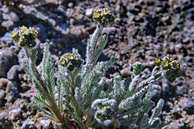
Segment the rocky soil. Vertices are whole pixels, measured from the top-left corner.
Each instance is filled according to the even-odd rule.
[[[95,28],[95,24],[90,19],[92,11],[95,7],[108,7],[113,11],[116,18],[114,23],[104,29],[104,33],[109,34],[109,42],[100,60],[105,60],[111,57],[116,57],[118,61],[111,73],[107,78],[120,74],[126,75],[131,67],[131,64],[137,61],[144,63],[148,66],[153,63],[153,59],[157,57],[163,57],[167,55],[171,55],[181,63],[184,73],[183,77],[178,78],[175,83],[169,84],[162,81],[155,85],[155,95],[152,100],[156,101],[160,98],[164,98],[166,101],[163,114],[174,121],[163,129],[194,129],[194,4],[193,0],[56,0],[41,0],[43,1],[31,0],[16,1],[12,0],[2,0],[0,3],[0,129],[52,129],[52,122],[41,115],[31,107],[32,97],[36,94],[36,90],[19,64],[19,56],[21,56],[20,48],[13,44],[13,40],[10,36],[10,32],[15,28],[23,25],[35,27],[39,30],[39,35],[38,39],[40,52],[39,59],[41,59],[41,44],[48,42],[51,44],[51,51],[53,55],[57,60],[59,56],[66,52],[70,52],[74,48],[78,49],[84,59],[85,49],[89,36]],[[14,1],[16,4],[5,2],[2,1]]]

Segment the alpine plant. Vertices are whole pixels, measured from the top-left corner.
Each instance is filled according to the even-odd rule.
[[[175,74],[180,70],[180,64],[169,56],[164,59],[155,59],[155,66],[151,73],[146,73],[144,67],[140,62],[133,65],[132,73],[128,78],[123,78],[119,75],[114,77],[113,81],[106,91],[104,87],[107,84],[103,78],[108,69],[112,67],[116,61],[114,58],[103,62],[98,60],[108,42],[108,36],[103,34],[102,35],[103,28],[114,20],[114,18],[110,10],[106,8],[98,8],[93,11],[93,19],[96,23],[96,28],[94,32],[91,36],[86,49],[86,57],[85,61],[75,49],[70,53],[64,53],[58,62],[58,66],[54,68],[54,64],[56,64],[49,50],[49,44],[45,43],[44,48],[43,57],[40,69],[37,69],[36,62],[36,52],[37,54],[36,45],[37,45],[36,40],[38,34],[37,30],[33,28],[21,27],[14,31],[11,35],[18,45],[23,48],[24,56],[21,62],[21,64],[26,71],[35,86],[39,92],[34,98],[36,106],[46,116],[53,121],[56,128],[61,129],[98,129],[96,128],[111,129],[121,128],[128,129],[157,129],[166,124],[161,121],[159,116],[162,110],[165,101],[161,98],[156,104],[151,100],[152,92],[152,85],[159,80],[163,78],[174,81],[179,74]]]

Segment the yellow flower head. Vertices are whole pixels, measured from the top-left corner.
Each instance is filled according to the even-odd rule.
[[[171,66],[176,69],[180,68],[180,63],[175,60],[171,62]]]
[[[17,43],[21,46],[31,47],[30,48],[35,46],[36,44],[35,39],[36,39],[38,35],[38,31],[35,29],[31,27],[28,28],[24,26],[21,27],[16,31],[13,32],[11,36],[12,36],[13,39],[17,42],[19,42]]]
[[[110,10],[107,8],[103,8],[99,9],[101,8],[98,8],[94,9],[92,17],[93,17],[93,19],[103,25],[105,25],[113,21],[114,19],[113,15],[112,15]]]
[[[174,60],[172,56],[167,56],[162,59],[158,58],[157,57],[154,61],[154,63],[157,65],[162,66],[162,68],[169,69],[179,69],[180,67],[180,63],[175,60]]]
[[[156,58],[154,61],[155,64],[157,65],[161,65],[161,61],[162,62],[160,58]]]
[[[81,56],[79,54],[73,53],[64,53],[66,54],[62,55],[59,61],[59,64],[64,67],[67,67],[70,71],[74,69],[74,67],[80,67],[81,63],[82,63]]]

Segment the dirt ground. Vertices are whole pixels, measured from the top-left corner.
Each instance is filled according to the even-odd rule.
[[[74,48],[78,49],[84,59],[85,50],[89,36],[95,29],[95,24],[90,18],[93,9],[97,7],[108,7],[114,14],[116,21],[104,29],[104,33],[109,34],[109,42],[100,59],[105,60],[115,56],[118,60],[109,78],[126,71],[136,61],[141,62],[148,66],[152,64],[156,56],[161,58],[167,55],[171,55],[181,63],[181,67],[185,74],[170,85],[161,81],[157,87],[157,92],[155,100],[162,98],[166,101],[163,113],[164,116],[167,116],[174,121],[163,129],[194,129],[194,0],[59,0],[58,2],[51,0],[41,1],[31,0],[31,3],[16,0],[15,4],[9,3],[3,3],[3,1],[15,1],[13,0],[2,0],[0,3],[0,54],[0,85],[0,129],[11,129],[19,127],[26,129],[31,129],[41,128],[52,129],[51,122],[42,116],[37,116],[37,111],[28,106],[32,99],[32,97],[36,92],[35,88],[31,85],[24,72],[19,65],[18,57],[20,48],[13,45],[13,40],[10,36],[10,32],[15,28],[23,25],[36,27],[39,31],[38,43],[41,44],[48,41],[51,45],[51,51],[53,55],[57,60],[59,56],[66,52],[70,52]],[[26,125],[32,125],[27,128]]]

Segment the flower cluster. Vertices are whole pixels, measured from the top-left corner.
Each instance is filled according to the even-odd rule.
[[[82,62],[81,56],[79,54],[75,53],[64,53],[66,54],[62,55],[59,61],[59,64],[64,67],[68,67],[66,68],[71,71],[76,67],[80,67]]]
[[[35,29],[31,27],[28,28],[24,26],[22,27],[21,27],[15,31],[13,32],[12,33],[12,38],[17,42],[18,42],[19,45],[23,47],[27,47],[31,48],[35,46],[36,44],[35,39],[36,39],[38,35],[38,31]]]
[[[110,10],[108,8],[104,8],[100,9],[98,8],[94,10],[93,15],[92,17],[94,17],[92,18],[101,24],[104,25],[106,25],[113,21],[114,19],[113,15],[112,15]]]
[[[163,59],[158,58],[156,59],[155,60],[155,64],[161,66],[164,70],[164,74],[166,78],[167,79],[172,82],[178,77],[181,76],[182,72],[180,69],[180,63],[175,60],[174,61],[172,56],[167,56]]]
[[[155,59],[155,64],[161,66],[166,69],[179,69],[180,67],[180,63],[175,60],[174,61],[172,56],[168,56],[163,59],[161,59],[159,58]]]

